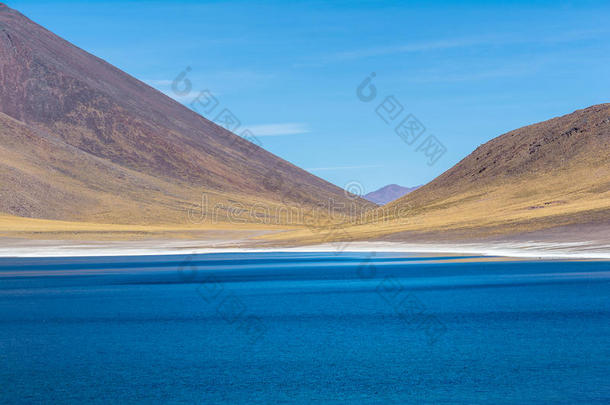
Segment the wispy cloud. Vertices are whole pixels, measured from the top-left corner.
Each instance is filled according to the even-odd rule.
[[[153,87],[167,96],[171,98],[180,103],[184,104],[192,101],[196,96],[197,92],[192,91],[185,95],[179,95],[172,91],[171,86],[174,80],[164,79],[151,79],[147,80],[144,80],[144,82]]]
[[[196,97],[198,93],[196,92],[192,92],[186,95],[178,95],[171,91],[164,91],[160,90],[161,92],[171,98],[180,103],[185,104],[192,102]]]
[[[374,168],[385,167],[382,165],[358,165],[354,166],[345,166],[325,167],[311,168],[307,168],[304,170],[311,171],[323,171],[344,170],[359,169],[370,168]]]
[[[494,35],[472,38],[460,38],[442,39],[385,46],[380,46],[348,51],[339,52],[330,56],[329,60],[350,60],[381,56],[404,53],[439,51],[451,49],[493,45],[503,45],[533,43],[542,44],[549,44],[569,42],[585,40],[595,38],[602,38],[608,31],[592,30],[575,30],[565,32],[560,35],[534,37],[514,36],[502,36]]]
[[[466,47],[491,43],[494,41],[487,39],[467,39],[446,39],[424,42],[378,47],[349,51],[340,52],[334,55],[333,59],[343,60],[358,59],[376,56],[381,56],[402,53],[431,51]]]
[[[518,77],[538,73],[541,63],[530,62],[528,65],[516,65],[502,67],[490,68],[485,70],[464,72],[429,72],[419,75],[413,75],[406,79],[410,82],[425,83],[454,82],[461,82],[503,78]]]
[[[289,135],[302,134],[310,132],[310,131],[307,125],[303,123],[273,123],[271,124],[251,125],[246,127],[255,134],[253,135],[260,136],[276,136]]]

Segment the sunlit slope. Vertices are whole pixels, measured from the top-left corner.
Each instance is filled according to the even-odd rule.
[[[226,208],[235,205],[235,201],[249,201],[241,205],[246,208],[255,203],[269,208],[269,213],[281,213],[282,204],[263,197],[207,190],[133,170],[73,147],[44,129],[31,127],[0,112],[0,212],[9,213],[16,216],[74,221],[85,221],[109,224],[208,224],[227,222],[242,223],[251,220],[244,212],[228,212]],[[281,224],[284,218],[268,218],[267,224]],[[205,190],[205,200],[202,207],[202,194]]]
[[[515,130],[494,139],[478,148],[455,166],[424,187],[387,206],[390,211],[395,207],[410,207],[412,216],[436,214],[441,222],[462,223],[469,220],[478,223],[507,221],[507,225],[514,221],[549,218],[552,222],[585,222],[597,217],[610,207],[610,104],[604,104],[577,111],[571,114]],[[582,218],[573,215],[581,212]]]

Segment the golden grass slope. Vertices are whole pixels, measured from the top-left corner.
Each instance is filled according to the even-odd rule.
[[[56,233],[63,224],[70,229],[74,228],[74,221],[95,224],[96,229],[114,228],[111,224],[162,226],[168,229],[200,228],[215,229],[219,226],[237,226],[249,223],[256,229],[264,229],[277,224],[281,230],[286,225],[296,226],[303,221],[302,217],[290,213],[300,211],[288,203],[253,195],[224,192],[195,186],[142,173],[98,157],[67,144],[61,139],[45,129],[27,125],[0,112],[0,212],[11,213],[11,224],[15,226],[14,231],[19,232],[18,216],[55,220],[50,227]],[[2,230],[5,234],[11,230],[6,227]]]
[[[173,225],[169,224],[161,225],[143,225],[102,223],[67,221],[27,218],[0,214],[0,238],[13,239],[34,239],[46,241],[52,240],[103,241],[154,240],[159,241],[182,240],[195,240],[203,242],[226,243],[230,242],[236,244],[243,240],[270,233],[275,233],[297,228],[278,225],[272,225],[245,223],[239,224],[225,222],[213,223]]]

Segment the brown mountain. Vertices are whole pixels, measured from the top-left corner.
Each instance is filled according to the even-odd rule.
[[[226,217],[229,204],[247,207],[259,202],[256,222],[283,216],[279,211],[286,206],[322,206],[332,199],[335,207],[367,208],[370,204],[361,199],[346,195],[343,190],[287,162],[215,124],[133,77],[58,37],[14,10],[0,3],[0,193],[0,212],[25,217],[117,223],[180,223],[185,221],[185,210],[201,200],[202,192],[209,196],[209,205],[220,204],[215,214]]]
[[[511,231],[532,230],[562,225],[595,223],[600,221],[610,222],[610,104],[600,104],[570,114],[508,132],[482,145],[449,170],[428,184],[390,204],[386,208],[390,215],[398,212],[404,218],[413,218],[411,227],[434,229],[486,229],[502,233]]]
[[[420,186],[414,187],[405,187],[395,184],[391,184],[380,188],[372,192],[365,194],[363,197],[369,201],[373,202],[379,205],[384,205],[401,197],[417,189]]]

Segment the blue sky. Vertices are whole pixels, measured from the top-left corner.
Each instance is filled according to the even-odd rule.
[[[411,186],[426,183],[462,159],[479,145],[507,131],[608,100],[610,92],[610,2],[594,1],[411,2],[357,1],[344,2],[234,1],[212,2],[178,1],[106,1],[64,2],[10,1],[6,3],[59,35],[188,105],[201,90],[211,90],[223,108],[229,108],[242,123],[241,128],[250,128],[266,149],[340,186],[357,181],[367,192],[391,183]],[[411,113],[427,130],[409,146],[394,132],[396,125]],[[420,146],[433,134],[446,150],[433,165]],[[172,92],[171,83],[187,66],[193,90],[183,97]],[[356,96],[356,88],[372,72],[377,98],[367,103]],[[404,108],[390,108],[387,100],[379,111],[378,107],[389,95]]]

